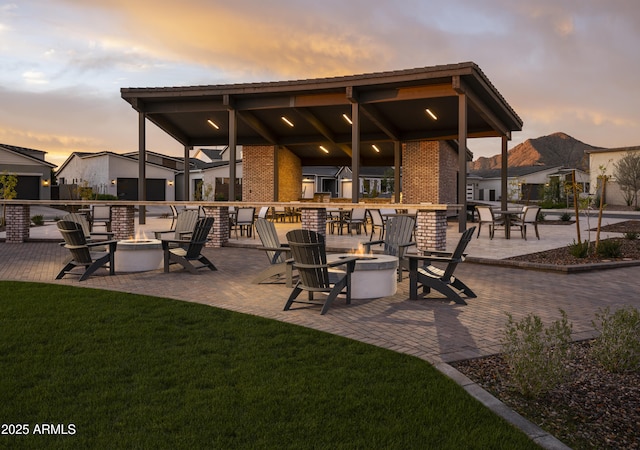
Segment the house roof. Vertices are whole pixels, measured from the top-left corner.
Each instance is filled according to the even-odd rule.
[[[60,173],[69,163],[72,159],[76,157],[84,159],[105,156],[110,156],[125,159],[137,163],[138,159],[138,154],[120,154],[109,151],[103,151],[101,152],[74,152],[66,159],[62,165],[58,168],[57,173]],[[184,171],[147,161],[146,164],[152,166],[162,168],[177,173]]]
[[[520,177],[546,171],[553,171],[555,170],[559,172],[565,168],[561,166],[543,166],[537,165],[535,166],[524,166],[508,167],[507,172],[507,177]],[[472,171],[469,175],[473,177],[486,178],[501,178],[501,169],[486,169],[484,170]]]
[[[45,156],[47,152],[42,151],[28,148],[4,144],[0,144],[0,149],[10,152],[18,154],[33,161],[46,166],[53,168],[57,167],[56,165],[48,162],[44,160]]]
[[[475,63],[466,63],[329,78],[291,81],[199,86],[150,88],[121,88],[121,95],[131,106],[183,145],[194,147],[230,145],[230,136],[237,145],[278,145],[286,147],[300,158],[303,166],[352,165],[352,141],[359,139],[361,166],[393,166],[394,142],[458,139],[459,133],[459,102],[463,95],[468,102],[466,135],[470,138],[511,136],[511,132],[522,130],[522,121],[498,91]],[[437,120],[428,116],[427,109],[436,114]],[[356,120],[355,127],[346,120]],[[320,148],[321,144],[329,153],[324,153]]]
[[[609,148],[605,149],[595,149],[586,151],[586,153],[598,153],[619,152],[629,152],[640,151],[640,146],[630,146],[628,147]]]

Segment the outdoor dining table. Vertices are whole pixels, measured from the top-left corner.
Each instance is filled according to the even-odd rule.
[[[521,210],[511,209],[506,210],[502,210],[498,211],[501,215],[504,220],[505,234],[505,239],[510,239],[510,234],[511,222],[513,218],[517,218],[521,214]]]

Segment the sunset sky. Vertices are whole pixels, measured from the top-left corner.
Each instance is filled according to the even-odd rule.
[[[525,123],[522,132],[514,133],[509,148],[528,139],[562,131],[586,143],[604,147],[640,145],[640,52],[640,3],[636,0],[539,0],[528,2],[513,0],[288,0],[153,0],[0,0],[0,143],[48,151],[47,161],[60,165],[72,151],[130,151],[137,149],[137,114],[120,96],[120,87],[180,86],[303,79],[405,69],[471,61],[476,62]],[[152,126],[148,126],[147,149],[173,155],[182,155],[181,145]],[[469,140],[475,158],[500,153],[498,139]]]

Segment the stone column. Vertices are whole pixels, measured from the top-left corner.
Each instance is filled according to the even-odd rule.
[[[228,242],[230,229],[229,224],[229,210],[227,206],[205,206],[203,207],[206,217],[214,217],[214,222],[209,235],[209,241],[204,245],[207,247],[217,247],[215,248],[223,247]]]
[[[30,205],[6,205],[6,243],[22,243],[29,239],[30,217]]]
[[[119,205],[117,206],[111,206],[111,230],[114,234],[114,240],[123,240],[135,238],[135,210],[134,206],[123,206]],[[140,207],[144,209],[144,206]]]
[[[314,231],[326,237],[326,208],[304,208],[304,206],[301,210],[302,229],[306,229]]]
[[[416,243],[418,250],[425,250],[446,251],[446,234],[447,228],[446,209],[440,210],[418,210],[417,216],[416,233]]]

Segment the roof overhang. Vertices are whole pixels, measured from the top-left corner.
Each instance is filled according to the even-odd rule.
[[[134,109],[186,147],[230,145],[230,123],[235,131],[232,141],[239,145],[271,145],[284,146],[300,157],[302,165],[352,165],[353,125],[348,122],[357,111],[361,162],[363,166],[394,166],[394,143],[427,140],[457,140],[459,135],[459,97],[464,94],[467,104],[467,138],[511,137],[511,132],[522,130],[522,121],[475,63],[467,63],[340,77],[292,81],[200,86],[152,88],[121,88],[121,95]],[[435,115],[435,119],[428,114],[427,109]]]

